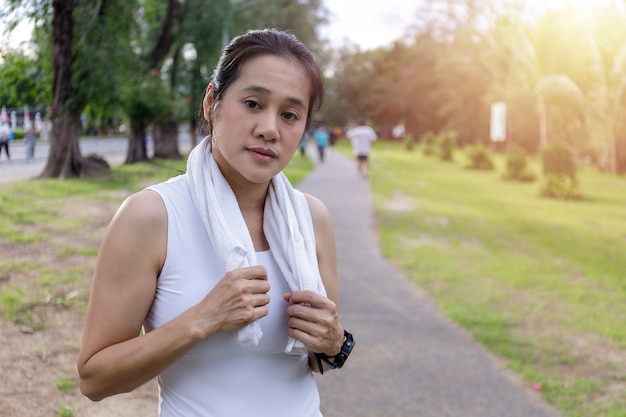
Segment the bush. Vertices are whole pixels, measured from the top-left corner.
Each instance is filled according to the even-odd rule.
[[[423,154],[427,156],[433,155],[437,152],[435,147],[437,138],[432,131],[428,131],[420,137],[420,141],[423,145]]]
[[[14,140],[20,140],[25,138],[25,133],[24,129],[15,129],[14,132]]]
[[[542,190],[542,195],[548,197],[564,199],[576,199],[580,198],[577,189],[577,169],[574,154],[571,148],[564,143],[556,141],[551,143],[546,146],[542,153],[542,159],[544,179],[544,187]]]
[[[453,161],[453,151],[456,145],[458,135],[456,131],[444,131],[438,135],[437,140],[437,144],[439,148],[439,155],[441,160],[446,161]]]
[[[490,152],[486,147],[480,144],[476,144],[478,145],[473,145],[467,148],[467,157],[469,161],[465,166],[466,169],[479,170],[493,170],[495,166]]]
[[[403,140],[404,144],[406,150],[411,151],[412,151],[415,145],[415,142],[413,137],[411,133],[406,134],[406,135]]]
[[[506,171],[503,177],[506,180],[525,182],[532,182],[536,180],[536,175],[528,169],[526,154],[523,148],[517,145],[513,145],[509,147],[507,154],[506,167]]]

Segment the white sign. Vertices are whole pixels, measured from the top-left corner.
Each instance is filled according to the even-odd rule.
[[[495,142],[500,142],[506,140],[506,111],[507,113],[506,103],[502,102],[498,102],[491,105],[491,115],[490,136],[491,140]]]

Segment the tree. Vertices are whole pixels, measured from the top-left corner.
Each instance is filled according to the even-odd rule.
[[[624,24],[626,17],[626,9],[605,8],[607,9],[596,9],[587,21],[585,28],[585,36],[580,43],[581,47],[571,56],[577,60],[574,66],[578,71],[575,76],[584,87],[588,100],[587,113],[589,130],[592,140],[590,145],[595,148],[598,155],[598,164],[614,173],[626,172],[626,101],[626,44],[622,41],[626,36],[626,28]]]
[[[78,146],[80,115],[87,104],[110,101],[117,94],[116,69],[124,59],[124,53],[128,51],[128,34],[131,18],[127,8],[130,3],[119,0],[101,0],[97,2],[86,0],[11,0],[2,12],[3,17],[11,16],[18,20],[25,17],[36,20],[50,41],[51,51],[43,41],[39,46],[39,56],[50,56],[52,63],[52,96],[51,117],[53,124],[50,139],[50,151],[46,166],[40,176],[61,178],[85,176],[100,173],[106,167],[92,159],[83,157]]]
[[[7,53],[3,53],[3,61],[0,61],[0,83],[3,87],[0,90],[0,103],[10,108],[22,107],[26,105],[37,108],[45,108],[46,104],[50,102],[50,92],[48,86],[48,75],[39,63],[38,59],[28,56],[21,52],[15,51],[10,51]]]
[[[176,65],[172,65],[169,84],[162,79],[162,68],[178,38],[177,30],[180,30],[182,10],[182,3],[178,0],[168,0],[167,5],[160,2],[143,0],[140,8],[132,9],[135,26],[135,47],[137,51],[131,58],[133,64],[129,69],[125,79],[124,109],[130,120],[129,144],[125,163],[132,163],[147,159],[145,136],[148,124],[154,121],[155,129],[153,133],[154,145],[154,157],[169,159],[181,159],[178,144],[178,123],[172,109],[172,93],[176,79]]]
[[[619,146],[620,121],[624,119],[624,106],[619,101],[624,97],[623,76],[626,70],[623,47],[625,10],[614,5],[590,8],[588,4],[581,4],[579,8],[554,11],[542,16],[535,24],[529,25],[510,15],[501,19],[491,32],[492,54],[485,62],[492,65],[485,65],[499,82],[500,92],[511,92],[522,87],[534,95],[540,124],[540,143],[543,147],[550,138],[566,141],[576,147],[578,153],[592,158],[600,168],[617,171],[617,150]]]

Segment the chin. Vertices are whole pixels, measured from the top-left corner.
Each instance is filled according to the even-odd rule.
[[[259,173],[261,172],[251,173],[247,174],[249,175],[244,175],[246,179],[250,182],[254,184],[264,184],[269,183],[276,174],[281,171],[275,172],[271,171],[273,172],[267,172]]]

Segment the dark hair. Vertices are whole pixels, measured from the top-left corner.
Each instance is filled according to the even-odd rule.
[[[229,86],[239,77],[241,69],[248,60],[256,56],[268,54],[295,60],[303,67],[311,82],[311,90],[308,109],[306,129],[310,128],[312,112],[320,108],[323,98],[323,82],[319,67],[313,55],[305,45],[296,37],[292,34],[274,29],[265,29],[261,30],[251,30],[233,39],[224,49],[210,80],[213,87],[211,91],[216,105],[220,102]],[[207,133],[211,133],[211,123],[203,118],[202,109],[199,115],[200,119],[199,125]]]

